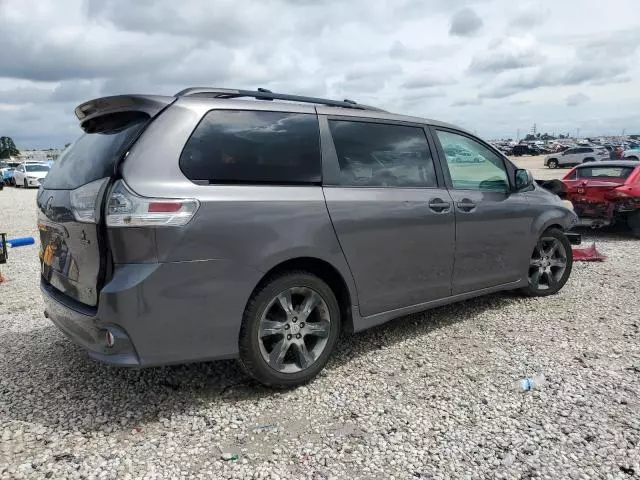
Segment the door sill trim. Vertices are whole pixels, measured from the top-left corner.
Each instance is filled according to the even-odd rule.
[[[497,292],[516,289],[524,286],[522,278],[516,281],[469,292],[453,295],[439,299],[396,309],[364,317],[360,316],[354,308],[353,317],[354,332],[359,332],[382,324],[393,319],[414,313],[427,310],[441,306]]]

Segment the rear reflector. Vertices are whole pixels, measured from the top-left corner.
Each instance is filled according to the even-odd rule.
[[[150,203],[148,207],[148,213],[171,213],[178,212],[182,206],[182,202],[177,203],[169,202],[157,202],[153,201],[155,202]]]
[[[109,348],[113,347],[115,343],[115,339],[112,333],[108,330],[106,330],[105,336],[105,340],[106,344]]]
[[[106,224],[111,227],[169,226],[184,226],[192,219],[199,207],[199,202],[194,199],[158,199],[141,197],[132,192],[123,181],[119,180],[114,185],[108,198]]]

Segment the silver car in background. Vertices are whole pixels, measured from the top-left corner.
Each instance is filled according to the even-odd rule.
[[[59,157],[38,193],[42,293],[47,317],[93,358],[119,366],[149,366],[238,357],[249,374],[266,385],[285,387],[308,381],[324,367],[342,330],[360,331],[410,313],[498,291],[517,290],[528,296],[549,296],[561,290],[572,270],[571,241],[579,242],[579,235],[568,233],[578,220],[559,198],[536,184],[528,171],[519,169],[497,150],[465,130],[438,121],[393,114],[357,103],[255,91],[191,87],[172,96],[126,95],[96,99],[80,105],[75,112],[85,133]],[[483,161],[463,162],[445,152],[465,150]]]
[[[552,169],[562,167],[574,166],[583,163],[595,161],[604,161],[609,159],[610,155],[608,151],[602,147],[573,147],[561,152],[554,153],[546,156],[544,160],[544,165]]]

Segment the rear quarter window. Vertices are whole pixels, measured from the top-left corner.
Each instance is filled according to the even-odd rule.
[[[193,181],[214,184],[319,184],[321,180],[321,163],[318,120],[316,114],[260,111],[230,110],[212,110],[205,115],[187,142],[180,157],[180,167],[185,176]]]

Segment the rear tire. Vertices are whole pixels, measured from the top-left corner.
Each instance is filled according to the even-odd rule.
[[[285,388],[300,385],[309,382],[324,368],[337,342],[341,329],[340,309],[335,294],[327,284],[316,276],[304,271],[291,271],[271,278],[258,287],[251,297],[244,312],[239,339],[240,362],[249,375],[267,387]]]
[[[559,164],[558,160],[556,159],[550,159],[547,164],[548,168],[553,169],[554,169],[558,168]]]
[[[639,159],[638,157],[634,156],[629,156],[624,158],[626,159],[624,160],[638,161]]]
[[[595,160],[594,158],[588,157],[590,158],[585,158],[582,163],[594,162]]]
[[[565,284],[569,278],[572,270],[573,256],[570,242],[561,230],[552,228],[545,231],[541,236],[532,252],[527,273],[528,285],[520,290],[525,296],[534,297],[546,297],[557,293]]]

